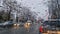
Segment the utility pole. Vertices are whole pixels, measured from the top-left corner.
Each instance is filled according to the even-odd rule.
[[[60,12],[59,7],[59,1],[57,0],[57,18],[59,21],[59,10]]]

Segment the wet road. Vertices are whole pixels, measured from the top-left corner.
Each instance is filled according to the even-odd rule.
[[[32,25],[29,29],[29,32],[23,27],[12,28],[8,28],[2,29],[4,28],[1,29],[0,27],[0,34],[39,34],[39,30],[38,29],[39,25],[37,24]]]

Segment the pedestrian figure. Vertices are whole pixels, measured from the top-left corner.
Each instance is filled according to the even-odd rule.
[[[42,26],[40,26],[39,29],[39,34],[41,34],[43,31]]]

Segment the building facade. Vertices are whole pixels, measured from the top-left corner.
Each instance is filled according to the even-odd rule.
[[[49,19],[60,19],[60,13],[59,15],[60,11],[60,0],[50,0],[48,5],[49,9]]]

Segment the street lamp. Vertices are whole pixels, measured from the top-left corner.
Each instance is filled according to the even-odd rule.
[[[13,13],[12,11],[13,17],[13,23],[17,22],[16,21],[16,12]]]

